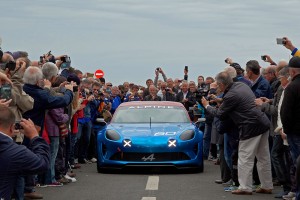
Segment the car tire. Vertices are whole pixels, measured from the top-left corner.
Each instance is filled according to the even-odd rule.
[[[106,168],[100,167],[97,163],[97,172],[100,173],[108,173],[108,170]]]

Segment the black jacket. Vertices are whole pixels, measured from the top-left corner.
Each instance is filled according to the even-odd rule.
[[[161,101],[161,97],[159,96],[157,96],[153,99],[151,95],[147,95],[144,100],[145,101]]]
[[[287,135],[292,134],[296,134],[300,136],[300,74],[296,76],[295,76],[292,81],[287,87],[284,92],[284,98],[282,104],[280,113],[284,131]]]
[[[31,140],[30,147],[31,150],[27,149],[25,146],[16,144],[13,140],[8,137],[4,135],[0,134],[0,195],[0,199],[10,199],[14,187],[18,176],[23,175],[42,173],[47,171],[49,166],[50,154],[49,146],[43,138],[37,137]]]
[[[207,107],[207,111],[215,116],[219,117],[221,121],[225,121],[229,116],[238,127],[239,131],[239,136],[240,140],[245,140],[262,134],[267,131],[270,127],[270,122],[268,118],[261,110],[257,108],[254,102],[255,96],[250,88],[245,84],[240,82],[236,82],[231,85],[228,88],[225,92],[221,106],[217,109],[213,107],[209,106]]]
[[[183,103],[183,104],[187,111],[189,111],[189,107],[191,106],[189,102],[189,101],[184,103],[182,102],[184,95],[183,97],[183,93],[182,91],[180,92],[176,95],[176,102],[180,102]],[[188,99],[188,101],[193,94],[192,92],[188,91],[187,96],[186,94],[186,99]]]

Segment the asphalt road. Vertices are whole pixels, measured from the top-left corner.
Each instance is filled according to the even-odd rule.
[[[270,199],[274,200],[274,194],[258,194],[238,196],[224,191],[222,186],[214,183],[214,179],[219,179],[220,175],[219,165],[218,167],[211,162],[206,160],[205,165],[204,172],[195,174],[187,173],[175,173],[167,169],[163,170],[159,169],[135,169],[128,172],[109,174],[98,174],[96,168],[96,164],[90,164],[82,165],[81,169],[74,170],[77,175],[77,182],[68,184],[61,187],[57,187],[37,188],[36,191],[44,195],[44,199],[49,200],[123,200],[206,200],[224,200],[228,199],[233,200],[241,199],[246,200],[266,200]],[[279,192],[281,187],[275,187],[274,193]]]

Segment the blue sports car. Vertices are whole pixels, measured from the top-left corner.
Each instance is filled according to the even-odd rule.
[[[116,111],[111,121],[106,128],[98,132],[97,139],[97,151],[98,155],[97,164],[97,168],[98,172],[102,172],[108,169],[112,169],[116,168],[121,169],[128,166],[170,166],[178,168],[192,168],[198,172],[202,172],[204,167],[202,151],[203,147],[203,133],[192,123],[186,110],[181,103],[175,102],[143,101],[145,102],[134,102],[122,103]]]

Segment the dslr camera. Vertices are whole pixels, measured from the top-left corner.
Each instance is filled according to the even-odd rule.
[[[193,97],[195,98],[197,102],[201,102],[202,97],[206,98],[207,97],[209,93],[209,88],[207,87],[203,87],[205,88],[198,88],[196,92],[193,93]]]
[[[7,69],[9,69],[9,71],[14,71],[16,67],[16,63],[14,61],[10,61],[7,63],[0,63],[0,68],[5,71]]]

